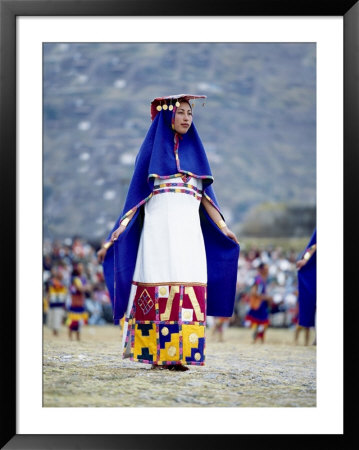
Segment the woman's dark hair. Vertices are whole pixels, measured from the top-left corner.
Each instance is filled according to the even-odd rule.
[[[184,99],[179,99],[179,102],[182,103],[187,103],[190,107],[192,111],[192,107],[189,101],[190,100]]]

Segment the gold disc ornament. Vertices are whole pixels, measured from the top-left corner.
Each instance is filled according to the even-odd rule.
[[[164,104],[163,106],[163,110],[167,110],[168,108],[167,104]]]
[[[173,104],[169,105],[169,111],[172,111],[173,109],[173,105],[171,105]]]
[[[180,102],[177,100],[175,104],[177,108],[178,107],[180,106]]]
[[[160,105],[159,105],[156,107],[157,111],[161,111],[162,110],[162,106]]]

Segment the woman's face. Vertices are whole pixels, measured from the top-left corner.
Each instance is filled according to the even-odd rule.
[[[187,102],[181,102],[179,107],[177,107],[175,115],[174,128],[177,133],[184,134],[187,132],[190,127],[192,123],[192,110],[190,106]]]

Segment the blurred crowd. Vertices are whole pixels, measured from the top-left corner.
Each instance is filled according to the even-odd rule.
[[[248,249],[241,248],[238,267],[237,286],[234,314],[230,322],[237,325],[244,326],[246,314],[250,308],[250,291],[255,278],[258,273],[258,268],[261,263],[268,264],[267,294],[274,299],[269,306],[269,321],[271,326],[278,327],[291,327],[295,325],[297,320],[298,308],[297,299],[298,295],[296,262],[299,255],[293,250],[284,251],[281,247],[269,247],[265,249],[252,248]]]
[[[295,325],[297,314],[297,275],[296,266],[297,254],[293,250],[285,251],[280,248],[270,246],[266,249],[250,248],[241,248],[238,266],[237,290],[233,317],[227,323],[231,326],[245,326],[245,316],[249,309],[249,293],[255,278],[259,264],[263,262],[267,264],[269,268],[267,293],[274,298],[269,308],[270,327],[291,327]],[[102,265],[98,263],[96,253],[98,249],[80,237],[57,240],[45,240],[43,250],[43,274],[44,324],[49,310],[48,296],[49,288],[55,279],[63,284],[66,288],[65,310],[71,303],[70,292],[71,278],[74,271],[78,266],[82,266],[82,275],[86,280],[88,288],[85,293],[85,308],[88,313],[88,323],[92,325],[101,325],[112,322],[112,308],[108,292],[105,284]],[[208,317],[208,324],[213,325],[213,318]]]
[[[87,288],[85,292],[85,308],[89,315],[88,323],[92,325],[101,325],[107,323],[112,323],[112,308],[109,295],[106,287],[102,267],[102,265],[98,263],[96,253],[97,249],[92,245],[79,237],[72,238],[68,238],[62,241],[56,240],[55,241],[45,240],[43,250],[43,277],[44,321],[45,323],[49,309],[49,288],[55,280],[60,283],[66,288],[65,309],[68,310],[71,304],[71,288],[72,276],[75,270],[81,267],[82,277]]]

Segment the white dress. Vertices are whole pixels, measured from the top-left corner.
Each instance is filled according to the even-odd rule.
[[[144,224],[141,235],[124,329],[123,347],[132,360],[152,364],[204,364],[204,350],[205,336],[207,272],[205,246],[200,224],[199,209],[202,193],[202,180],[192,177],[184,182],[179,176],[166,179],[156,179],[152,196],[145,204]]]

